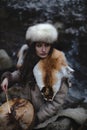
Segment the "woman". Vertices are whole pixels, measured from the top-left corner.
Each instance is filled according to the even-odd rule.
[[[26,33],[26,37],[27,43],[29,47],[25,56],[24,61],[22,67],[18,70],[12,73],[8,72],[2,75],[2,83],[1,85],[3,90],[6,91],[7,91],[8,86],[15,82],[23,82],[25,87],[22,89],[27,92],[25,92],[27,99],[31,100],[35,109],[36,115],[35,129],[40,128],[47,126],[50,123],[56,120],[58,116],[57,112],[58,113],[64,103],[65,98],[67,94],[68,88],[69,87],[68,82],[67,82],[73,70],[69,67],[65,57],[64,53],[60,51],[53,48],[54,43],[56,42],[58,37],[58,33],[55,27],[52,25],[48,23],[40,23],[42,24],[37,24],[33,26],[29,27]]]

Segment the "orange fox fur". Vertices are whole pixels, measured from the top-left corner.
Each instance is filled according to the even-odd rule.
[[[54,48],[52,55],[47,57],[47,58],[40,61],[39,63],[39,67],[41,71],[42,71],[44,84],[47,86],[53,86],[53,84],[54,84],[56,80],[55,77],[55,73],[59,71],[60,71],[61,67],[68,65],[67,64],[67,62],[66,62],[64,54],[62,52],[55,49]]]
[[[42,73],[43,81],[45,85],[44,87],[49,88],[51,88],[52,91],[52,86],[54,85],[57,80],[55,76],[55,73],[61,70],[61,67],[66,66],[67,66],[67,63],[64,55],[61,51],[54,49],[52,55],[49,56],[45,59],[40,60],[39,65],[39,69],[40,69]]]

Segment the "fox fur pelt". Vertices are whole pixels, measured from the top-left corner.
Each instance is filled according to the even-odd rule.
[[[50,98],[51,99],[52,97],[52,100],[60,88],[61,84],[63,78],[69,78],[71,74],[73,71],[74,70],[69,67],[66,59],[64,53],[58,50],[54,49],[52,54],[50,55],[46,58],[39,61],[35,66],[33,70],[36,81],[40,89],[44,94],[45,92],[45,97],[46,99]]]

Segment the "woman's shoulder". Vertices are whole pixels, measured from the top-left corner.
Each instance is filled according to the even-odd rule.
[[[54,58],[58,58],[61,57],[59,58],[64,58],[65,56],[64,52],[57,49],[53,49],[52,57]]]
[[[56,60],[58,64],[60,64],[66,66],[68,64],[67,61],[66,57],[63,51],[62,51],[55,49],[53,51],[52,58]]]

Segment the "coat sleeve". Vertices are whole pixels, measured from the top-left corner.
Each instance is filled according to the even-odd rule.
[[[53,116],[56,115],[56,114],[60,108],[61,108],[64,103],[64,100],[66,95],[68,91],[68,86],[67,82],[63,81],[61,85],[60,89],[55,96],[53,101],[50,101],[46,102],[42,105],[37,113],[37,116],[39,123],[43,122]]]
[[[21,76],[20,72],[21,71],[17,70],[13,72],[12,73],[8,71],[8,72],[3,73],[3,75],[1,76],[1,80],[2,82],[4,78],[8,78],[9,85],[12,85],[13,83],[20,82]]]

